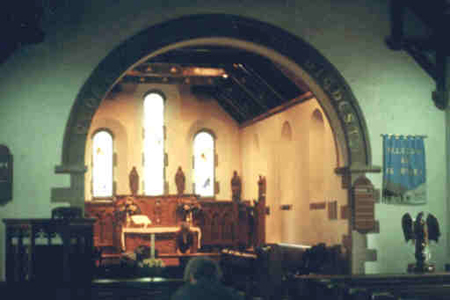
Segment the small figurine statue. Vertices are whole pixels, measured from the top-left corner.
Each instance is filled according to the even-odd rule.
[[[258,188],[258,198],[265,197],[266,195],[266,180],[265,176],[259,175]]]
[[[233,171],[233,176],[231,180],[232,199],[232,200],[238,202],[241,200],[241,180],[237,173],[237,171]]]
[[[139,176],[138,174],[135,166],[134,165],[129,175],[129,183],[131,194],[134,196],[136,196],[139,188]]]
[[[408,266],[408,271],[421,273],[426,272],[434,272],[434,266],[428,263],[429,258],[428,249],[429,241],[434,240],[437,244],[440,234],[439,225],[435,216],[431,214],[428,215],[425,221],[423,212],[419,212],[414,222],[409,213],[405,213],[402,218],[402,226],[406,242],[412,240],[415,245],[415,253],[416,263],[411,270]]]
[[[184,193],[185,189],[185,176],[182,170],[181,166],[179,166],[175,176],[175,181],[177,189],[178,195],[180,195]]]

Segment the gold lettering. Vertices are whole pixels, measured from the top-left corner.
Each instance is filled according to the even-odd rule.
[[[304,65],[305,67],[306,68],[310,70],[312,70],[316,69],[316,64],[309,60],[307,60]]]
[[[343,96],[342,95],[341,90],[338,89],[336,90],[332,92],[331,91],[332,96],[335,101],[339,101],[341,100]]]
[[[81,120],[77,122],[75,127],[73,129],[75,134],[86,134],[88,132],[89,128],[90,122],[86,120]]]
[[[351,108],[351,106],[349,102],[345,101],[341,102],[340,102],[338,107],[341,112],[343,112],[344,111],[346,106],[349,106],[347,107]]]
[[[350,130],[349,128],[348,135],[354,135],[359,136],[359,133],[358,128],[354,128]]]
[[[315,72],[316,77],[320,77],[321,75],[325,70],[324,68],[317,67],[316,71]]]
[[[304,65],[306,69],[307,69],[316,77],[318,77],[325,71],[324,68],[319,67],[317,64],[309,60],[307,60]]]
[[[348,124],[348,123],[352,123],[353,122],[355,118],[353,114],[351,113],[347,113],[349,114],[346,114],[344,118],[344,122]]]
[[[330,77],[326,77],[325,79],[324,77],[323,84],[324,89],[328,91],[328,89],[329,91],[333,83],[333,81]]]
[[[349,148],[350,148],[352,152],[356,152],[360,150],[360,143],[356,140],[358,139],[354,139],[350,138],[349,141]]]
[[[99,106],[100,100],[92,97],[93,98],[86,98],[84,101],[86,107],[91,110],[93,109],[94,110]]]

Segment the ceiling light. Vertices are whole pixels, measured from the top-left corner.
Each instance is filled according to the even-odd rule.
[[[191,68],[187,68],[183,71],[183,75],[188,76],[211,76],[209,77],[223,76],[224,73],[225,75],[225,70],[221,68],[215,68],[197,67],[193,67]]]

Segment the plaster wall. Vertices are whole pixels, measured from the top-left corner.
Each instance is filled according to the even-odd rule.
[[[338,205],[338,211],[347,204],[347,191],[341,188],[341,177],[335,174],[334,170],[338,165],[339,152],[335,145],[331,128],[318,103],[314,98],[306,102],[294,106],[289,109],[242,129],[241,133],[243,185],[243,195],[245,199],[257,199],[257,183],[259,175],[266,176],[267,188],[266,200],[270,210],[266,220],[266,238],[268,242],[277,242],[312,245],[322,242],[330,245],[341,244],[343,235],[348,234],[348,220],[342,219],[339,213],[337,220],[328,220],[328,202],[337,201]],[[310,203],[327,202],[325,209],[315,210],[310,210]],[[321,115],[321,130],[316,130],[313,115]],[[281,209],[280,205],[292,205],[291,209],[287,210]]]
[[[302,0],[271,1],[267,0],[224,1],[214,0],[183,1],[98,1],[83,1],[59,2],[55,9],[46,9],[42,24],[46,35],[43,43],[22,47],[0,66],[0,143],[8,146],[14,156],[14,177],[13,200],[0,209],[0,218],[49,217],[51,209],[55,204],[50,203],[50,188],[70,186],[69,176],[54,174],[54,167],[60,164],[63,135],[73,102],[78,92],[97,64],[113,49],[137,33],[153,25],[181,16],[203,13],[223,13],[249,17],[278,26],[311,44],[335,66],[347,81],[359,102],[368,127],[374,165],[382,166],[382,149],[380,133],[427,135],[426,150],[428,192],[429,204],[418,207],[389,206],[384,204],[376,204],[376,217],[380,222],[380,233],[369,236],[368,247],[377,250],[378,258],[376,262],[366,263],[366,272],[403,272],[410,257],[397,254],[409,251],[403,240],[400,225],[400,218],[404,212],[416,213],[423,210],[434,213],[439,220],[444,233],[433,254],[439,271],[447,261],[448,240],[445,233],[448,226],[447,178],[445,133],[445,114],[436,109],[430,98],[435,83],[406,53],[390,51],[383,41],[389,32],[388,0],[365,0],[343,1],[321,0],[312,1]],[[259,172],[269,175],[276,163],[268,161],[261,164]],[[377,188],[381,188],[382,174],[374,174],[369,176]],[[0,256],[0,279],[4,279],[4,250]],[[0,249],[4,249],[4,224],[0,228]],[[267,157],[272,150],[263,148],[264,141],[260,141],[260,151]],[[251,134],[250,140],[263,139]],[[299,168],[305,163],[298,161]]]
[[[207,129],[215,134],[215,151],[218,156],[218,164],[216,168],[215,180],[219,182],[219,190],[216,194],[216,200],[231,200],[231,191],[230,182],[233,170],[240,172],[240,154],[239,129],[237,124],[218,104],[215,100],[207,98],[198,98],[192,94],[188,85],[142,84],[129,84],[121,84],[121,92],[110,95],[104,99],[92,121],[87,144],[85,158],[88,169],[86,176],[85,194],[88,201],[92,199],[90,187],[92,170],[91,166],[92,154],[92,135],[101,128],[108,128],[113,133],[117,164],[114,170],[114,179],[117,183],[117,194],[130,194],[128,176],[133,166],[135,166],[140,176],[139,194],[143,193],[143,172],[142,157],[143,141],[142,137],[143,119],[143,100],[146,93],[153,90],[161,92],[165,97],[165,112],[164,116],[166,129],[165,151],[168,157],[165,179],[168,183],[168,194],[177,194],[175,176],[178,166],[182,167],[186,177],[186,188],[185,193],[193,193],[193,179],[192,164],[194,135],[200,130]]]

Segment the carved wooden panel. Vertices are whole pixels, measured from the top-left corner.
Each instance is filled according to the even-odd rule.
[[[96,220],[93,227],[94,235],[94,246],[120,246],[115,244],[117,242],[115,230],[114,207],[111,202],[86,202],[85,207],[85,216],[89,218],[95,218]]]
[[[366,233],[373,230],[375,227],[375,211],[374,206],[375,202],[374,191],[374,187],[370,180],[364,176],[360,176],[355,182],[352,189],[353,197],[354,210],[353,211],[354,215],[353,226],[354,224],[354,229],[361,233]]]
[[[310,210],[322,210],[326,208],[326,202],[312,202],[314,203],[310,203]]]
[[[184,201],[198,201],[201,206],[200,212],[194,216],[194,226],[200,227],[202,233],[201,246],[219,246],[223,247],[254,244],[255,233],[264,233],[264,229],[255,227],[262,227],[266,224],[260,220],[256,221],[256,208],[252,208],[249,202],[238,203],[230,201],[199,200],[193,195],[166,195],[164,196],[135,196],[130,198],[139,208],[141,212],[149,217],[153,225],[164,226],[179,226],[182,221],[181,217],[177,214],[177,207]],[[121,247],[121,232],[122,220],[118,219],[115,213],[116,204],[130,197],[126,195],[116,196],[116,202],[85,202],[85,215],[97,219],[94,228],[94,240],[95,246],[113,246],[119,251]],[[156,246],[160,253],[175,252],[174,235],[160,236],[156,242]],[[126,235],[126,245],[127,251],[136,247],[141,244],[149,244],[145,237],[137,235]],[[258,219],[264,219],[266,214],[261,214]]]
[[[338,219],[338,205],[337,201],[332,201],[328,202],[328,216],[329,220],[334,220]]]

